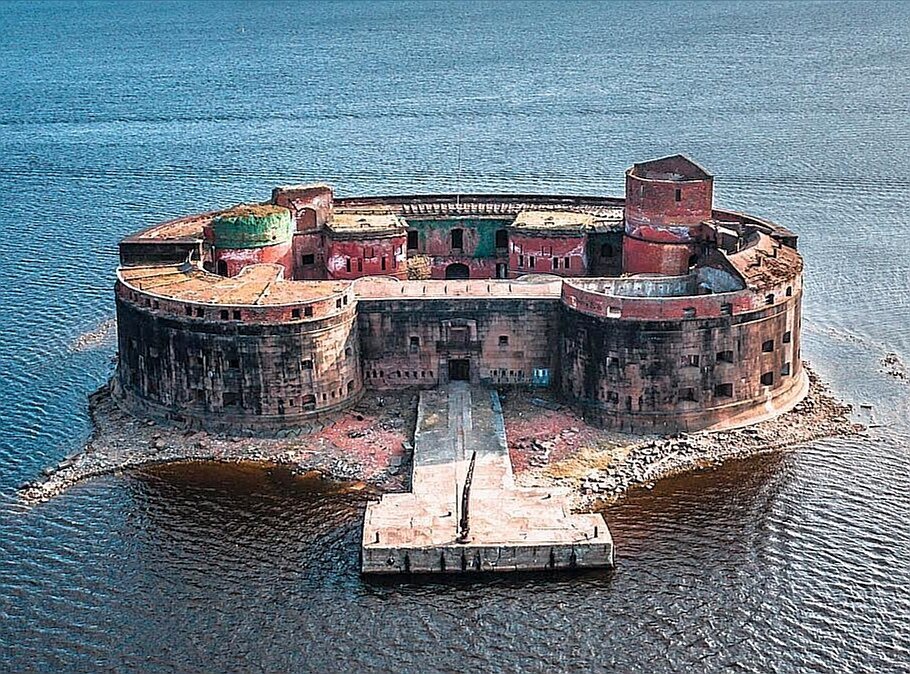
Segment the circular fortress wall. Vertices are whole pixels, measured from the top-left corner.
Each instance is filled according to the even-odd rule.
[[[293,426],[296,422],[355,403],[362,391],[355,297],[348,284],[334,284],[335,291],[322,291],[323,296],[275,305],[257,306],[218,303],[198,303],[138,290],[121,279],[116,288],[119,349],[119,360],[114,385],[114,396],[130,411],[214,429],[238,429],[274,430]]]
[[[674,433],[742,425],[790,407],[805,395],[807,384],[800,357],[800,319],[801,289],[798,278],[759,297],[748,290],[710,295],[665,298],[616,296],[564,284],[560,340],[559,389],[592,424],[635,433]]]
[[[213,257],[216,272],[223,276],[235,276],[245,267],[252,264],[266,263],[277,264],[283,267],[288,277],[293,275],[292,243],[293,225],[290,210],[284,207],[270,204],[241,204],[218,214],[212,219],[211,228],[214,245]]]

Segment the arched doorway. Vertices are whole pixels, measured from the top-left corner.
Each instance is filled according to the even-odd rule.
[[[228,266],[226,260],[219,260],[217,263],[217,273],[222,276],[228,276]]]
[[[454,263],[447,266],[445,270],[445,279],[449,280],[452,279],[467,279],[471,276],[467,265],[460,263]]]

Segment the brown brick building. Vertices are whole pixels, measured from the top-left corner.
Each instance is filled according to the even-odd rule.
[[[325,185],[276,188],[269,203],[240,206],[160,224],[123,240],[116,288],[120,357],[114,388],[117,399],[134,411],[215,427],[279,429],[353,403],[365,388],[432,387],[457,378],[495,386],[551,386],[594,423],[624,430],[676,432],[743,423],[794,404],[807,390],[800,358],[801,260],[793,233],[760,218],[713,208],[713,178],[695,163],[679,155],[634,165],[626,173],[626,199],[577,196],[505,195],[430,195],[336,198]]]

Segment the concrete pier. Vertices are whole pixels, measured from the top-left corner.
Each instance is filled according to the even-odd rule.
[[[442,389],[421,392],[415,438],[411,493],[385,494],[380,501],[368,505],[365,516],[362,546],[362,572],[368,574],[427,573],[455,573],[481,571],[510,571],[613,566],[613,540],[601,514],[571,514],[566,490],[515,487],[498,396],[494,391],[455,382]],[[475,459],[468,497],[467,535],[459,537],[463,495],[472,455]]]

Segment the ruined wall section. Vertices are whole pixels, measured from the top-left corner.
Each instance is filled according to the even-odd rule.
[[[430,388],[450,380],[450,361],[462,361],[467,369],[465,375],[470,381],[502,385],[547,385],[553,369],[556,352],[553,348],[558,336],[559,299],[509,298],[391,299],[361,299],[359,306],[359,321],[365,385],[379,389],[410,387]]]
[[[115,397],[131,412],[212,428],[283,429],[301,420],[351,405],[362,392],[359,339],[356,327],[356,298],[350,289],[321,299],[285,306],[202,305],[141,293],[118,282],[117,293],[119,360],[114,385]]]

